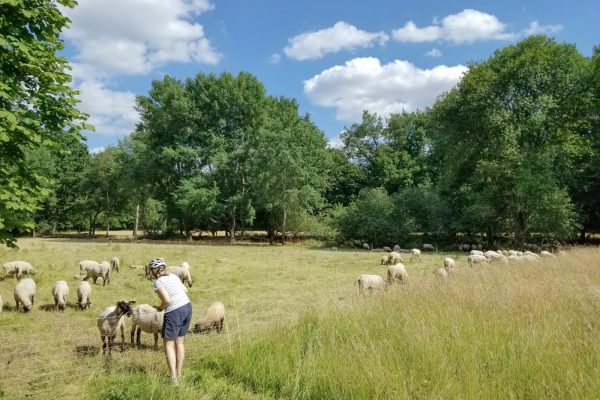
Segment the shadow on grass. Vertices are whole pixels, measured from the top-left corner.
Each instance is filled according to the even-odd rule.
[[[78,346],[75,348],[75,352],[76,356],[81,357],[93,357],[97,355],[100,351],[100,347],[96,346],[84,345],[82,346]]]

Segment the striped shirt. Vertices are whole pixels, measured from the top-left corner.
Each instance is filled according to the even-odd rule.
[[[186,290],[179,277],[171,273],[159,277],[154,283],[155,293],[161,287],[165,289],[170,298],[170,302],[164,311],[167,313],[187,304],[190,303]]]

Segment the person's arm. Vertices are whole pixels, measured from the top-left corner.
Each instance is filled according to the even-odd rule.
[[[159,307],[159,311],[165,310],[171,300],[169,295],[164,287],[159,287],[156,291],[161,301],[161,303]]]

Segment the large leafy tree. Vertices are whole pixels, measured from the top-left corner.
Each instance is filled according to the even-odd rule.
[[[35,173],[26,162],[25,152],[40,147],[62,147],[58,139],[67,137],[73,141],[79,141],[85,115],[76,109],[76,92],[70,86],[71,77],[68,73],[69,67],[65,58],[56,55],[63,47],[63,43],[59,38],[60,33],[70,21],[60,13],[58,6],[73,7],[77,2],[66,0],[6,0],[0,2],[0,243],[14,245],[13,231],[33,229],[33,214],[39,202],[48,192],[43,176]]]

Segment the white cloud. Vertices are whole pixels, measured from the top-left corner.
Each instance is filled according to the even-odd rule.
[[[470,43],[480,40],[505,40],[515,38],[514,34],[505,31],[506,26],[493,15],[471,9],[466,9],[459,13],[446,16],[441,20],[435,18],[431,26],[420,28],[412,21],[407,22],[405,26],[399,29],[393,30],[392,36],[395,40],[403,42],[429,42],[438,40],[443,41],[448,41],[456,43]]]
[[[452,67],[441,65],[431,69],[420,69],[407,61],[399,60],[383,65],[375,58],[356,58],[347,62],[342,66],[335,66],[324,71],[304,82],[304,91],[314,105],[336,108],[336,116],[339,120],[355,122],[360,120],[364,109],[383,115],[403,111],[412,111],[431,106],[439,95],[453,87],[467,70],[465,66],[459,65]]]
[[[525,36],[535,35],[542,34],[547,35],[551,35],[555,34],[559,32],[563,29],[563,25],[540,25],[538,21],[532,21],[528,27],[528,28],[524,29],[522,33]]]
[[[89,150],[90,155],[91,154],[98,154],[102,152],[107,148],[105,147],[96,147]]]
[[[436,48],[434,48],[429,51],[425,53],[425,55],[430,57],[435,58],[439,57],[443,55],[441,51]]]
[[[285,54],[292,59],[301,60],[308,60],[317,59],[322,57],[329,53],[334,53],[343,50],[352,50],[360,48],[372,47],[374,42],[378,42],[382,45],[389,39],[388,35],[382,32],[375,33],[371,33],[358,29],[354,26],[341,21],[336,23],[333,27],[313,32],[309,32],[298,35],[288,40],[289,45],[284,48]]]
[[[193,21],[192,17],[215,8],[208,0],[80,0],[75,8],[62,8],[63,13],[72,20],[70,28],[63,33],[66,42],[74,47],[76,54],[71,58],[73,69],[74,87],[80,91],[81,109],[90,114],[89,123],[95,125],[97,134],[119,136],[130,133],[139,119],[135,107],[135,93],[118,90],[118,78],[130,75],[148,74],[172,62],[217,64],[222,56],[213,49],[204,32],[203,26]]]
[[[277,53],[273,53],[269,58],[269,63],[274,64],[279,64],[279,63],[281,59],[281,55]]]

